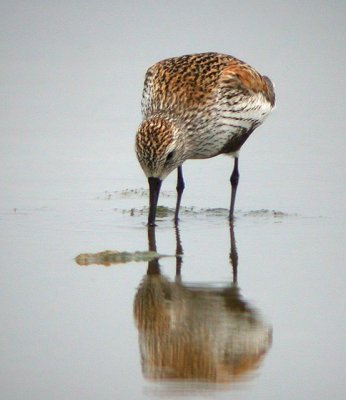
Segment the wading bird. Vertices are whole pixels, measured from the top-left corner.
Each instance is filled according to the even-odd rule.
[[[177,168],[177,198],[174,222],[178,221],[179,209],[184,188],[182,165],[186,159],[204,159],[214,157],[220,154],[228,154],[234,158],[234,166],[230,181],[232,189],[229,218],[233,219],[236,192],[239,179],[238,162],[239,150],[255,128],[262,124],[275,105],[275,97],[273,85],[269,78],[260,74],[252,67],[240,60],[228,55],[216,53],[203,53],[166,59],[155,64],[146,71],[142,100],[142,110],[143,120],[137,131],[135,147],[138,160],[148,179],[150,196],[148,225],[155,225],[156,211],[162,181],[168,174]]]

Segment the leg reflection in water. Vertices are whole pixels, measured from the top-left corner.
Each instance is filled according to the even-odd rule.
[[[247,376],[257,368],[270,347],[272,334],[271,327],[264,321],[256,310],[241,296],[237,281],[238,259],[233,223],[231,221],[230,230],[231,247],[229,256],[233,278],[222,286],[188,284],[183,282],[181,274],[183,250],[178,227],[176,225],[176,276],[173,282],[160,273],[159,259],[149,261],[147,272],[136,293],[134,304],[134,315],[138,330],[143,374],[147,379],[164,380],[177,379],[221,383],[230,383]],[[156,251],[155,227],[148,227],[149,250]]]

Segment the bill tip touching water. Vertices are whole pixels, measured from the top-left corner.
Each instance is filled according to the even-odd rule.
[[[202,53],[171,58],[158,62],[148,69],[146,73],[142,98],[142,110],[143,120],[137,131],[135,147],[138,160],[148,180],[149,188],[149,208],[148,225],[155,225],[157,205],[162,182],[173,170],[177,170],[177,199],[174,220],[178,222],[180,203],[185,186],[182,169],[182,164],[189,159],[205,159],[226,153],[234,158],[234,166],[230,181],[232,189],[229,216],[233,220],[236,192],[239,179],[238,160],[239,150],[250,135],[266,118],[275,106],[275,97],[273,85],[269,78],[262,75],[246,63],[228,55],[216,53]]]

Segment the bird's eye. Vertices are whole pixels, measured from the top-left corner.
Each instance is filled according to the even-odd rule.
[[[170,151],[172,152],[168,153],[166,160],[167,161],[169,162],[173,157],[174,155],[174,151]]]

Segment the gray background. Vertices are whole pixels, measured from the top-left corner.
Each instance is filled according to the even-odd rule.
[[[313,213],[328,212],[332,203],[345,197],[345,185],[339,185],[345,168],[344,112],[345,108],[345,3],[341,1],[282,2],[200,1],[178,1],[173,4],[161,1],[125,2],[68,2],[12,1],[1,3],[1,75],[2,79],[1,136],[1,181],[27,183],[32,174],[45,181],[47,191],[53,190],[60,181],[88,175],[88,185],[95,187],[96,178],[111,180],[124,179],[128,186],[146,185],[132,150],[135,131],[140,121],[140,99],[144,74],[148,66],[165,57],[204,51],[219,51],[238,56],[272,78],[276,86],[277,110],[249,141],[240,158],[241,173],[246,171],[248,179],[261,179],[266,188],[249,206],[291,209],[300,212],[302,201],[309,201]],[[229,173],[229,160],[222,157],[218,160],[188,164],[194,171],[204,168],[224,180]],[[204,189],[202,182],[198,182],[196,189]],[[208,183],[220,186],[217,179]],[[324,182],[323,187],[315,184],[319,180]],[[291,182],[297,189],[293,195]],[[320,196],[327,196],[322,205]],[[305,184],[308,173],[309,187]]]

